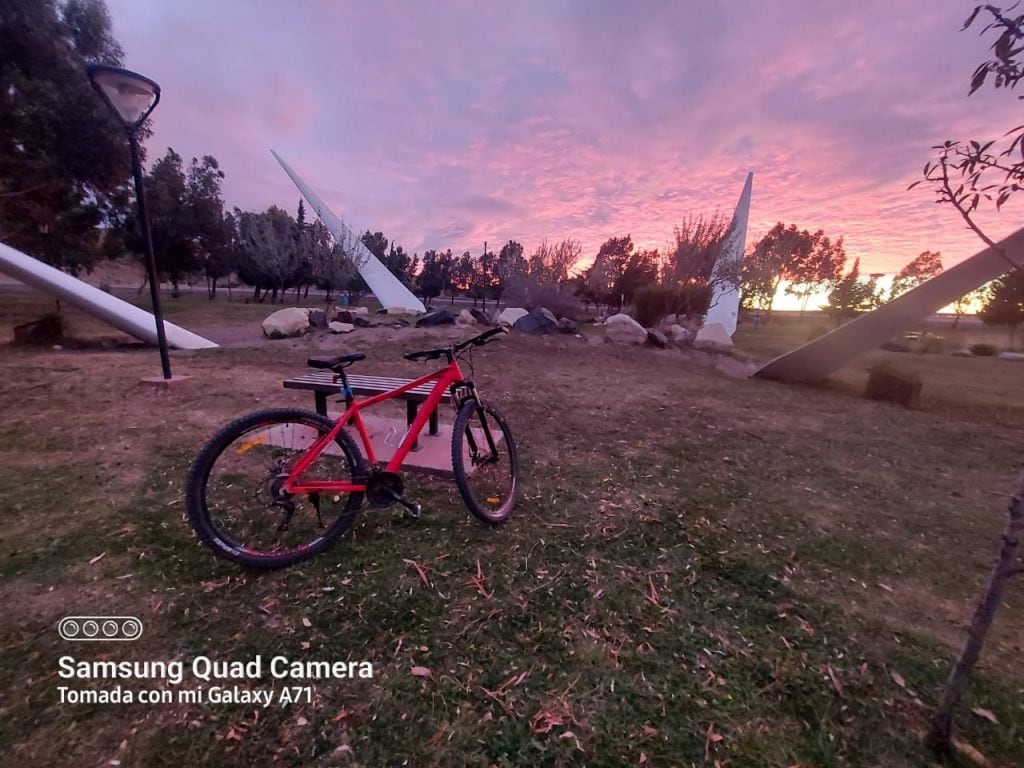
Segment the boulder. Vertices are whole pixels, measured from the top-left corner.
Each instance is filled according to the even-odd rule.
[[[569,318],[562,317],[558,319],[558,329],[561,333],[570,334],[574,334],[578,332],[578,327],[576,322]]]
[[[498,324],[506,324],[514,327],[516,321],[530,313],[525,308],[515,308],[509,307],[502,311],[498,317]]]
[[[408,308],[396,306],[386,307],[385,314],[401,315],[405,314],[414,315],[423,314],[421,311],[415,308]]]
[[[350,310],[345,310],[338,308],[333,320],[344,323],[352,323],[354,318],[354,313]]]
[[[310,309],[308,312],[308,322],[311,327],[320,328],[326,328],[327,324],[327,315],[323,310],[317,309]]]
[[[354,314],[369,314],[368,308],[364,306],[356,306],[354,307],[349,307],[348,311]]]
[[[661,320],[660,325],[667,328],[679,323],[678,314],[672,313],[667,315]]]
[[[336,321],[331,321],[328,326],[330,333],[337,334],[341,334],[353,332],[356,328],[353,324]]]
[[[284,338],[302,335],[310,326],[308,314],[309,310],[305,309],[292,307],[276,311],[267,317],[262,324],[263,331],[266,336],[272,338]]]
[[[473,318],[479,323],[486,325],[496,325],[497,323],[492,313],[483,311],[476,308],[469,309],[469,311]]]
[[[537,335],[541,335],[549,333],[557,329],[557,321],[551,313],[541,308],[538,308],[516,320],[512,327],[517,332]]]
[[[390,327],[397,328],[404,328],[410,326],[410,322],[403,318],[396,318],[394,321],[388,324]]]
[[[647,338],[646,342],[648,346],[650,346],[663,349],[668,347],[668,339],[666,335],[657,329],[647,329]]]
[[[366,328],[375,327],[376,324],[365,316],[361,315],[356,315],[349,321],[356,327]]]
[[[607,318],[604,323],[606,330],[605,340],[616,344],[629,345],[643,345],[647,340],[647,331],[638,322],[628,315],[621,313]]]
[[[475,325],[477,321],[474,315],[468,309],[462,309],[456,319],[456,323],[459,325]]]
[[[536,309],[535,308],[534,312],[539,312],[549,319],[552,323],[557,324],[557,318],[554,313],[547,309],[548,308],[540,307]]]
[[[693,335],[690,330],[679,324],[674,324],[669,327],[666,335],[671,343],[678,346],[685,346],[690,344],[693,339]]]
[[[710,323],[705,325],[698,331],[694,340],[694,346],[699,349],[716,352],[731,352],[733,345],[732,338],[721,323]]]
[[[952,355],[958,357],[974,357],[973,353],[968,349],[961,349],[953,352]]]
[[[455,318],[448,312],[444,310],[435,310],[424,315],[416,321],[416,327],[433,327],[447,325],[451,325],[455,323]]]
[[[1002,360],[1015,361],[1024,361],[1024,353],[1016,352],[1003,352],[998,355],[998,359]]]

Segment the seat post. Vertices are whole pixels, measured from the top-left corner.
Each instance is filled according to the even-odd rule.
[[[340,379],[342,385],[342,389],[341,393],[345,400],[346,408],[351,407],[354,401],[353,393],[348,383],[346,373],[345,375],[344,367],[335,368],[336,373]]]

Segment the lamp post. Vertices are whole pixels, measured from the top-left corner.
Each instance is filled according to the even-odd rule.
[[[159,287],[143,182],[137,132],[140,127],[158,104],[160,97],[160,87],[155,81],[128,70],[105,65],[89,65],[87,71],[91,84],[126,127],[129,139],[138,213],[146,252],[146,265],[164,381],[172,378],[159,293]]]

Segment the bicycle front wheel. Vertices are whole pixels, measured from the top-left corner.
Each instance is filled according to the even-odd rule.
[[[350,526],[362,502],[363,493],[316,492],[300,495],[281,493],[282,485],[298,458],[334,425],[328,418],[299,409],[275,409],[252,413],[234,421],[218,432],[196,457],[190,469],[186,486],[188,516],[198,535],[219,556],[250,568],[265,570],[284,567],[312,557],[329,548]],[[329,480],[353,482],[362,472],[362,455],[348,434],[342,431],[300,477],[306,483]]]
[[[519,468],[517,447],[506,421],[494,408],[471,400],[463,405],[456,418],[453,429],[453,449],[452,460],[455,479],[460,493],[468,509],[479,519],[493,525],[501,524],[509,517],[516,502],[519,485]]]

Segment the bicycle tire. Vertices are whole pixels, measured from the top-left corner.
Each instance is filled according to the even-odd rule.
[[[491,406],[469,401],[462,406],[455,419],[452,441],[452,465],[457,487],[469,511],[480,520],[491,525],[500,525],[507,520],[516,503],[519,487],[519,466],[517,446],[507,423],[500,413]],[[497,454],[492,461],[479,462],[474,459],[475,450],[473,445],[475,438],[473,431],[490,431],[495,424],[501,434],[501,439],[495,442]],[[481,477],[493,464],[498,466],[497,480]],[[505,479],[506,469],[508,474],[507,483]]]
[[[312,558],[329,548],[351,526],[363,500],[363,492],[353,492],[341,503],[341,495],[335,495],[329,502],[339,504],[340,510],[333,522],[319,535],[298,547],[266,552],[251,548],[247,542],[239,542],[218,523],[218,510],[211,511],[208,498],[211,475],[229,447],[247,434],[262,429],[265,436],[273,428],[288,424],[315,430],[317,435],[323,435],[333,427],[333,421],[321,415],[297,408],[281,408],[254,412],[236,419],[217,432],[196,456],[189,470],[186,483],[187,511],[190,523],[200,539],[220,557],[254,570],[269,570],[281,568]],[[341,470],[347,477],[331,476],[335,480],[347,480],[365,476],[364,458],[353,440],[345,431],[340,431],[335,441],[340,450],[341,462],[332,455],[331,468]],[[236,452],[248,453],[253,445],[276,449],[280,454],[290,447],[275,444],[273,438],[258,437],[240,445]],[[323,527],[319,493],[314,504],[311,494],[303,498],[315,511],[317,522]],[[276,469],[279,477],[282,465],[278,458],[278,465],[270,469],[264,481],[268,481]],[[302,453],[302,446],[291,446],[291,460]],[[267,465],[262,457],[255,457],[251,464],[256,468]],[[300,436],[310,445],[315,437],[311,432]],[[242,494],[247,483],[235,481],[239,488],[236,495]],[[288,530],[293,517],[289,514],[284,530]],[[325,460],[326,450],[313,465]],[[268,507],[271,515],[284,513]],[[254,502],[251,506],[256,510],[259,506]],[[226,482],[225,487],[232,488],[231,483]]]

